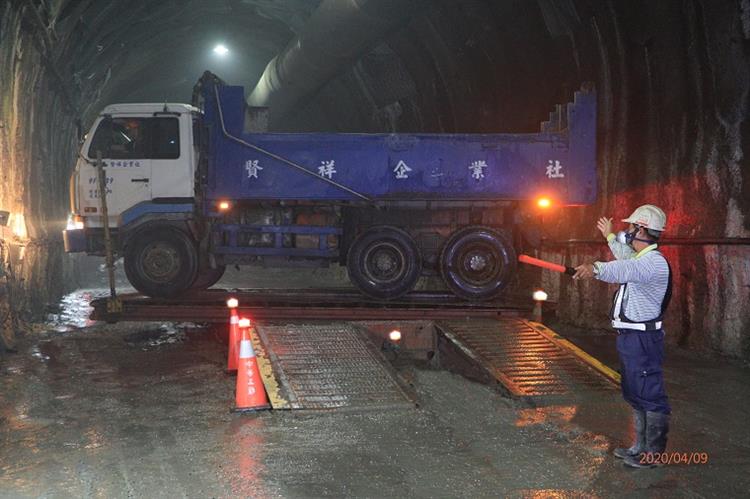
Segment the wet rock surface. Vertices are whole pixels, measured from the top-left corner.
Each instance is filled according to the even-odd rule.
[[[750,486],[750,437],[746,430],[750,404],[742,394],[750,378],[750,368],[724,360],[698,360],[682,350],[671,351],[666,376],[674,410],[670,451],[709,453],[707,465],[675,465],[655,470],[630,471],[611,456],[611,449],[629,439],[628,411],[617,393],[571,394],[536,407],[504,398],[491,389],[448,372],[398,363],[399,374],[412,384],[420,406],[415,409],[361,412],[265,412],[249,416],[232,415],[234,378],[225,374],[225,331],[186,324],[122,323],[114,325],[94,324],[62,332],[52,327],[43,332],[24,336],[18,353],[0,360],[0,496],[7,497],[470,497],[589,497],[593,496],[740,497]],[[589,333],[583,337],[588,350],[612,354],[611,337]],[[180,341],[161,341],[179,335]]]

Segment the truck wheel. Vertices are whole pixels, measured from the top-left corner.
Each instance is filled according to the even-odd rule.
[[[197,248],[187,234],[173,227],[158,226],[145,229],[134,235],[125,248],[124,261],[124,269],[129,281],[139,292],[152,297],[172,297],[186,291],[196,279],[198,268]]]
[[[404,231],[395,227],[372,227],[356,238],[347,254],[347,268],[350,279],[365,295],[380,299],[392,299],[400,297],[412,289],[421,275],[422,265],[420,252],[412,237]]]
[[[192,289],[208,289],[219,281],[225,273],[226,268],[223,264],[214,269],[208,267],[200,270],[197,277],[191,286]]]
[[[515,268],[516,255],[512,246],[501,234],[487,227],[469,227],[457,231],[448,240],[443,248],[440,259],[441,272],[444,280],[451,291],[459,297],[474,301],[488,300],[497,297],[508,282]]]

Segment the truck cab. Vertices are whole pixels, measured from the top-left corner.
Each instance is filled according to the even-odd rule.
[[[195,196],[195,172],[198,156],[193,139],[194,120],[199,119],[199,109],[186,104],[140,103],[136,104],[118,104],[107,106],[96,120],[83,142],[71,182],[72,215],[74,228],[100,229],[102,225],[100,195],[96,165],[97,156],[101,158],[106,176],[109,225],[114,229],[131,221],[147,208],[155,204],[192,204]],[[92,237],[82,249],[83,233],[66,232],[68,242],[78,244],[77,249],[96,253],[97,241]],[[70,243],[70,251],[75,249]]]

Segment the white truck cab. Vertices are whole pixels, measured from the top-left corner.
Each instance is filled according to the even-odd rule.
[[[72,215],[77,227],[102,228],[100,194],[96,166],[97,152],[101,153],[107,184],[107,202],[110,227],[116,228],[121,222],[121,215],[143,203],[182,201],[190,201],[194,196],[195,171],[198,155],[193,138],[193,122],[201,112],[191,105],[172,103],[134,103],[108,105],[94,123],[81,148],[81,152],[71,179],[71,191]]]

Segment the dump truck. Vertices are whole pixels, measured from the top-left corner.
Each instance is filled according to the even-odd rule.
[[[116,256],[122,258],[128,280],[139,292],[152,297],[172,297],[190,290],[210,287],[220,279],[227,265],[281,267],[344,265],[352,283],[368,297],[385,300],[397,298],[412,290],[423,274],[441,275],[450,291],[465,300],[497,299],[513,277],[518,246],[533,243],[540,209],[593,203],[596,197],[596,95],[592,85],[584,85],[567,105],[557,105],[538,133],[442,134],[408,133],[268,133],[267,109],[247,107],[243,87],[229,85],[207,71],[195,85],[192,103],[136,103],[107,105],[96,119],[82,146],[70,183],[72,212],[64,236],[65,250],[103,256],[106,247],[101,195],[106,195],[109,242]],[[97,164],[105,173],[99,180]]]

